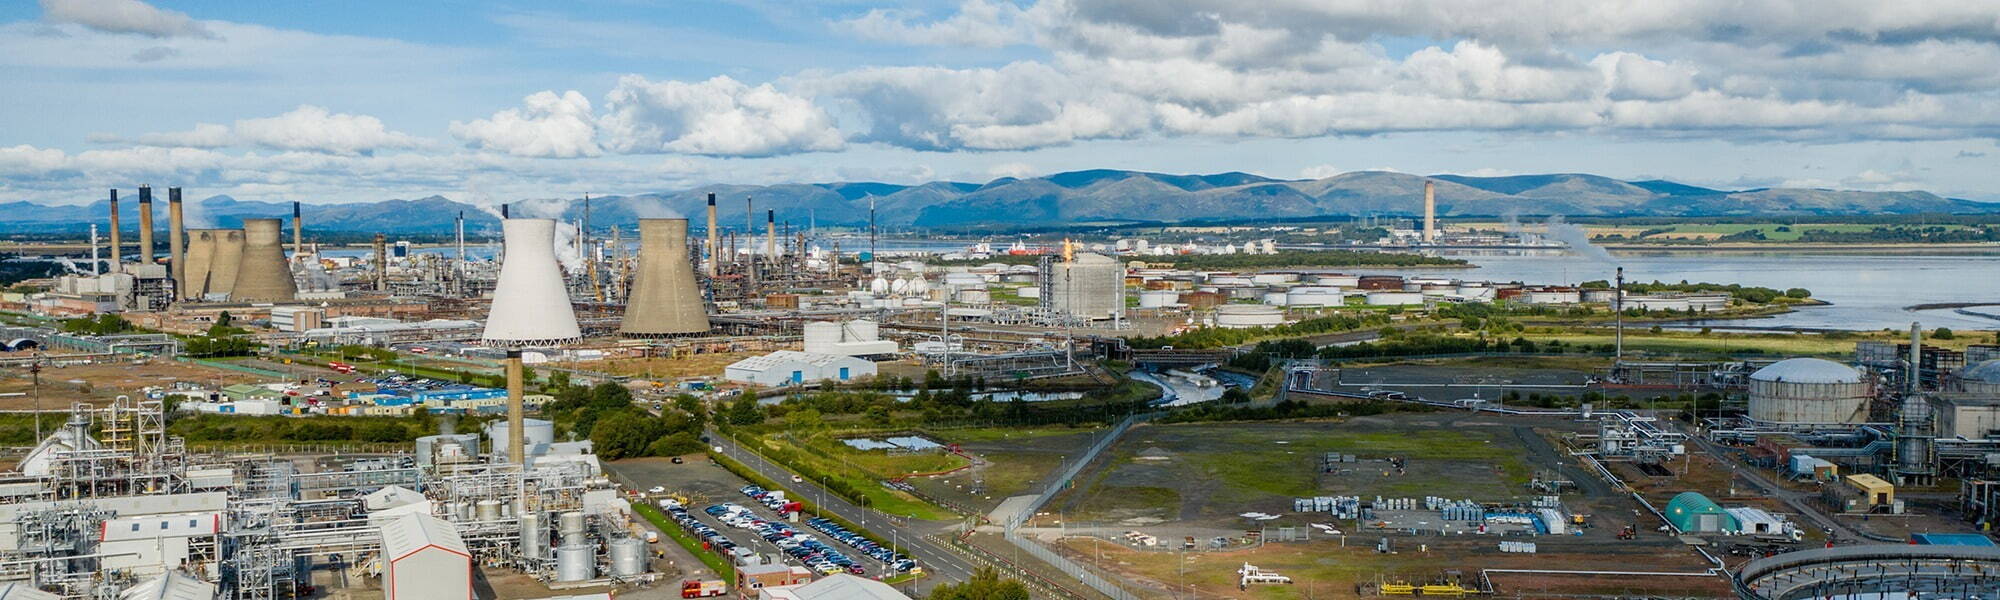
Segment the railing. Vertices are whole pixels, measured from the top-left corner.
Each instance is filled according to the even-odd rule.
[[[1055,478],[1051,479],[1040,493],[1017,513],[1005,517],[1004,539],[1030,555],[1052,566],[1089,587],[1115,600],[1138,600],[1138,597],[1092,570],[1018,534],[1017,529],[1031,518],[1055,496],[1069,487],[1070,482],[1102,451],[1114,442],[1135,424],[1158,417],[1164,413],[1155,412],[1130,415],[1103,435],[1075,460],[1063,467]]]

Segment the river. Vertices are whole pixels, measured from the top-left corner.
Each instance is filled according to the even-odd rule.
[[[1986,252],[1905,254],[1801,252],[1697,252],[1613,251],[1614,258],[1625,268],[1628,281],[1700,282],[1729,283],[1782,289],[1804,287],[1829,306],[1804,306],[1793,312],[1768,318],[1709,321],[1694,324],[1844,330],[1904,329],[1914,320],[1927,328],[2000,329],[2000,319],[1964,314],[1953,309],[1906,310],[1911,305],[1945,303],[2000,303],[2000,250]],[[1570,283],[1612,279],[1614,265],[1567,253],[1552,255],[1461,255],[1478,269],[1396,269],[1395,273],[1530,283]],[[2000,315],[2000,306],[1966,309],[1971,312]]]

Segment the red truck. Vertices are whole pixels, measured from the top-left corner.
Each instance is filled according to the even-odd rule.
[[[682,582],[681,598],[695,598],[718,597],[723,596],[727,591],[727,584],[720,580],[686,580]]]

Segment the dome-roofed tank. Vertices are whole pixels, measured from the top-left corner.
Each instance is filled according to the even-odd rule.
[[[1978,394],[2000,395],[2000,359],[1991,359],[1974,364],[1960,370],[1956,375],[1957,391]]]
[[[1748,400],[1749,417],[1756,421],[1779,424],[1846,423],[1863,423],[1868,419],[1867,406],[1872,393],[1870,382],[1858,370],[1836,362],[1814,358],[1792,358],[1773,363],[1753,373],[1750,377]]]

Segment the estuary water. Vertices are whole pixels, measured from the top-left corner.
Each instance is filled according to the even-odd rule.
[[[1845,330],[1906,329],[1913,320],[1925,328],[2000,329],[2000,306],[1909,310],[1912,305],[1947,303],[2000,303],[2000,250],[1991,251],[1907,253],[1751,252],[1695,252],[1613,251],[1616,265],[1564,252],[1536,255],[1454,255],[1478,265],[1477,269],[1397,269],[1396,273],[1432,275],[1464,279],[1542,283],[1573,283],[1612,279],[1614,266],[1624,265],[1628,281],[1735,283],[1781,289],[1804,287],[1830,305],[1803,307],[1794,312],[1769,318],[1720,320],[1693,323],[1697,325],[1749,326],[1782,329],[1840,329]]]

